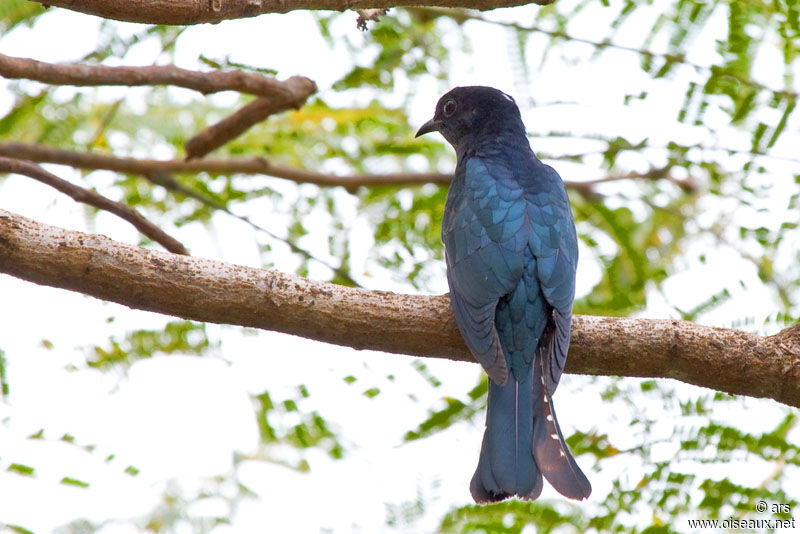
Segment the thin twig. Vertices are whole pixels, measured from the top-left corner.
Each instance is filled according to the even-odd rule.
[[[127,221],[137,228],[141,233],[159,243],[169,251],[177,254],[188,255],[188,251],[181,243],[147,220],[140,214],[129,206],[109,199],[95,192],[70,183],[48,172],[35,163],[0,156],[0,173],[13,173],[27,176],[52,187],[78,201],[109,212]]]
[[[255,230],[263,233],[275,240],[285,243],[295,253],[299,254],[309,260],[314,261],[330,269],[343,280],[355,287],[364,287],[356,281],[341,267],[337,267],[320,258],[286,238],[281,237],[246,217],[235,213],[222,204],[180,183],[167,173],[161,172],[154,172],[144,178],[171,191],[194,199],[212,209],[221,211],[249,225]]]
[[[300,76],[293,76],[284,82],[280,89],[268,97],[260,97],[215,124],[208,127],[185,142],[186,159],[200,158],[240,135],[252,126],[264,120],[271,115],[290,109],[296,109],[302,106],[306,101],[317,89],[316,84],[310,79]]]
[[[619,145],[618,140],[597,134],[575,134],[570,132],[556,131],[551,131],[544,133],[529,132],[527,134],[529,138],[572,138],[582,140],[596,141],[608,144],[607,148],[586,151],[578,153],[556,154],[547,154],[537,150],[538,156],[542,159],[571,160],[580,160],[591,155],[603,155],[626,151],[643,151],[654,150],[678,153],[685,153],[691,150],[722,152],[728,155],[745,155],[753,158],[757,157],[789,162],[795,164],[800,164],[800,158],[775,154],[754,148],[744,149],[739,149],[716,145],[686,145],[671,141],[665,145],[652,145],[646,144],[647,138],[635,144]]]
[[[124,97],[115,101],[104,114],[100,123],[96,129],[89,143],[87,143],[87,147],[97,146],[98,142],[105,137],[106,132],[120,108],[125,99]]]
[[[642,172],[632,171],[625,174],[616,174],[590,180],[570,183],[571,188],[582,194],[594,194],[594,188],[598,185],[613,182],[627,180],[659,180],[664,179],[677,186],[687,193],[693,193],[697,191],[698,187],[698,183],[693,177],[681,178],[676,178],[670,174],[670,166],[662,168],[653,168],[648,171]]]
[[[257,74],[238,71],[215,71],[203,72],[186,70],[172,65],[134,66],[115,66],[72,64],[52,64],[25,58],[11,57],[0,53],[0,76],[7,78],[28,79],[50,84],[84,86],[118,85],[123,86],[173,85],[196,90],[204,94],[228,90],[233,90],[258,96],[271,97],[285,93],[291,79],[284,82]],[[289,86],[290,92],[294,88]]]
[[[598,49],[612,48],[618,50],[627,51],[651,58],[659,58],[668,63],[682,64],[690,67],[698,71],[711,71],[715,74],[732,78],[743,84],[762,90],[768,91],[778,96],[793,99],[799,98],[800,93],[787,89],[775,89],[740,74],[731,69],[715,65],[702,65],[689,61],[683,53],[674,54],[670,53],[657,52],[643,48],[623,45],[614,43],[609,40],[597,41],[586,38],[578,37],[560,30],[551,30],[536,26],[529,26],[514,22],[500,21],[489,19],[481,13],[466,9],[446,9],[434,7],[409,7],[409,11],[415,11],[427,15],[445,16],[461,22],[472,20],[519,30],[544,34],[554,38],[591,45]]]

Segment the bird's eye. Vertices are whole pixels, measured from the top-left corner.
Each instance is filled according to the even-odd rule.
[[[452,116],[455,112],[457,108],[457,103],[453,100],[448,100],[443,107],[443,113],[444,117],[448,118]]]

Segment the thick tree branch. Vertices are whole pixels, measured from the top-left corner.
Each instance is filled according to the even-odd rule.
[[[0,173],[14,173],[27,176],[52,187],[74,199],[75,201],[84,203],[109,212],[125,220],[146,236],[161,244],[169,251],[178,254],[189,255],[188,250],[178,241],[146,219],[134,209],[126,205],[107,198],[94,191],[77,186],[48,172],[35,163],[0,156]]]
[[[172,85],[195,90],[205,94],[228,90],[233,90],[265,97],[281,96],[288,91],[293,92],[291,79],[284,82],[256,74],[237,71],[216,71],[202,72],[186,70],[172,65],[156,66],[114,66],[71,64],[50,64],[31,59],[13,57],[0,54],[0,76],[16,79],[28,79],[50,84],[84,86],[116,85],[125,86]]]
[[[232,265],[213,260],[175,255],[117,243],[105,237],[60,229],[0,210],[0,272],[40,284],[67,289],[135,308],[201,321],[232,324],[278,331],[355,348],[466,361],[473,361],[460,337],[446,296],[414,296],[347,288],[274,271]],[[800,324],[769,338],[731,329],[711,328],[684,321],[578,316],[573,319],[573,337],[566,371],[572,373],[671,378],[732,393],[771,398],[800,408]]]
[[[88,170],[108,170],[151,177],[154,173],[186,173],[195,174],[200,172],[221,173],[262,174],[294,181],[332,187],[341,186],[353,191],[359,187],[394,186],[398,187],[422,185],[428,183],[449,184],[452,174],[432,172],[416,173],[408,172],[376,174],[334,175],[272,163],[261,157],[221,159],[210,158],[186,161],[180,160],[156,160],[124,158],[85,152],[77,152],[40,145],[8,142],[0,142],[0,155],[40,162],[61,164]],[[565,180],[565,187],[587,194],[597,184],[628,179],[666,179],[687,191],[694,191],[698,185],[693,178],[682,179],[666,174],[661,170],[653,170],[642,173],[634,172],[620,175],[612,175],[594,180],[582,181]]]
[[[264,120],[271,115],[290,109],[296,109],[301,107],[311,95],[317,91],[317,85],[311,80],[301,76],[294,76],[286,80],[270,97],[260,97],[244,106],[229,116],[192,137],[185,144],[187,159],[200,158],[217,148],[240,135],[252,126]]]
[[[542,5],[551,4],[554,0],[407,0],[400,2],[392,0],[191,0],[35,0],[44,5],[60,7],[109,19],[152,24],[187,25],[206,23],[215,23],[230,19],[252,17],[267,13],[284,13],[298,9],[343,11],[349,9],[388,8],[402,6],[422,6],[459,7],[486,10],[534,3]]]

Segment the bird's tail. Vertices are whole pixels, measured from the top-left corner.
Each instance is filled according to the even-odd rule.
[[[538,366],[534,366],[534,383],[539,385],[534,394],[534,418],[533,454],[539,468],[552,486],[562,495],[572,499],[581,500],[589,497],[591,493],[591,485],[573,457],[564,439],[558,423],[552,399],[547,393],[541,378],[541,370]]]
[[[511,374],[505,386],[499,386],[490,380],[486,425],[477,469],[471,481],[470,490],[475,501],[481,503],[499,501],[512,496],[534,501],[542,493],[542,474],[558,492],[569,498],[582,500],[591,494],[591,485],[573,458],[560,431],[552,401],[546,393],[541,377],[541,367],[534,364],[532,373],[519,382]]]
[[[524,499],[535,500],[539,495],[543,487],[542,476],[534,460],[532,447],[534,434],[533,389],[530,375],[521,383],[509,372],[509,379],[503,387],[489,380],[486,426],[477,469],[471,482],[470,490],[475,501],[481,503],[499,501],[516,494]]]

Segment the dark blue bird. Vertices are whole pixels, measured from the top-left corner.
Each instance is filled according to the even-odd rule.
[[[498,501],[513,496],[531,500],[538,498],[543,486],[542,474],[561,495],[578,500],[589,497],[592,488],[569,451],[558,425],[552,399],[567,358],[578,255],[576,232],[564,184],[556,171],[536,158],[529,144],[519,110],[511,96],[491,87],[458,87],[445,94],[438,102],[434,118],[423,125],[416,136],[438,130],[457,152],[456,172],[447,197],[442,227],[451,304],[460,331],[467,345],[490,377],[486,425],[478,466],[469,489],[478,503]]]

